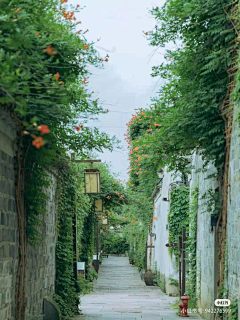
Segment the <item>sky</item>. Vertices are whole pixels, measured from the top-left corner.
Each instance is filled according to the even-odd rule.
[[[111,136],[116,136],[120,141],[121,150],[115,148],[113,152],[107,151],[97,156],[102,160],[112,164],[112,171],[118,173],[121,180],[127,180],[129,168],[129,150],[124,135],[127,131],[127,123],[131,118],[132,114],[137,111],[133,109],[146,108],[151,102],[151,98],[155,95],[161,84],[161,79],[151,78],[151,70],[152,66],[160,64],[163,60],[164,49],[159,49],[154,55],[153,53],[155,48],[150,47],[144,32],[152,30],[155,24],[155,20],[149,13],[149,9],[156,6],[162,6],[165,0],[159,0],[156,2],[149,0],[123,0],[119,1],[115,0],[81,0],[70,0],[69,2],[75,5],[80,4],[81,7],[85,7],[81,12],[76,15],[77,19],[81,21],[79,28],[83,30],[90,29],[86,35],[89,42],[95,41],[95,47],[103,57],[110,55],[109,60],[105,65],[104,69],[91,69],[92,74],[89,79],[88,89],[95,92],[95,98],[99,98],[99,102],[102,107],[109,110],[107,114],[100,115],[94,123],[89,123],[90,126],[95,126]]]

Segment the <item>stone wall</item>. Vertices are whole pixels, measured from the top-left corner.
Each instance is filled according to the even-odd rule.
[[[0,320],[7,320],[14,319],[16,275],[18,264],[18,231],[17,216],[15,198],[15,181],[14,158],[14,141],[16,137],[16,129],[13,121],[8,114],[1,110],[0,119]],[[28,258],[26,288],[26,295],[27,319],[40,319],[43,312],[43,297],[53,295],[55,288],[55,249],[57,237],[56,218],[56,178],[51,173],[52,184],[46,192],[49,196],[45,214],[42,218],[40,229],[43,239],[40,245],[36,247],[28,246]]]
[[[40,319],[38,318],[43,312],[43,297],[51,297],[55,291],[55,250],[57,238],[56,217],[56,178],[51,174],[52,185],[46,191],[49,196],[49,200],[48,200],[45,214],[42,218],[42,223],[40,227],[41,234],[44,236],[40,246],[32,246],[28,245],[28,259],[27,270],[26,293],[26,303],[27,309],[26,311],[27,319]]]
[[[14,142],[16,135],[16,130],[13,122],[9,115],[1,110],[0,123],[0,320],[13,319],[14,317],[14,300],[16,276],[18,261],[18,242],[17,219],[15,196],[15,182],[14,159]]]

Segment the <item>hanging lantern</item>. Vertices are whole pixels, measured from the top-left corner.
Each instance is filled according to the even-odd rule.
[[[102,199],[98,199],[96,200],[95,201],[95,212],[102,212],[103,210],[103,203]]]
[[[102,225],[107,225],[108,224],[108,220],[107,216],[103,216],[102,219]]]
[[[88,194],[94,194],[101,193],[100,182],[100,171],[96,168],[91,168],[89,169],[85,169],[84,175],[85,179],[85,193]]]

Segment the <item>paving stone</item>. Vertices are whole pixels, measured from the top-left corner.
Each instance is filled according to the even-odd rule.
[[[94,292],[84,296],[81,299],[81,307],[82,315],[74,318],[72,320],[152,320],[176,320],[182,319],[176,314],[177,310],[170,308],[171,304],[175,303],[177,299],[166,295],[157,287],[148,287],[141,279],[137,268],[130,265],[127,257],[117,257],[109,256],[109,258],[104,259],[99,271],[99,276],[94,285]],[[202,319],[197,315],[192,315],[187,319]]]

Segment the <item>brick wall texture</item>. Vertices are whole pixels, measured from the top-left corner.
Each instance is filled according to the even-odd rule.
[[[14,318],[14,300],[16,276],[18,261],[18,239],[17,218],[15,198],[15,182],[14,159],[14,141],[16,134],[16,130],[12,121],[7,114],[3,112],[0,117],[0,319],[2,320]]]
[[[27,319],[41,319],[41,316],[43,308],[43,298],[54,294],[55,290],[55,250],[57,237],[56,218],[56,180],[54,176],[51,176],[52,182],[51,186],[46,191],[49,196],[44,216],[42,217],[42,221],[40,229],[43,237],[41,245],[33,246],[28,245],[28,260],[27,269],[26,292],[26,304],[27,308],[26,313]]]
[[[0,119],[0,320],[7,320],[14,319],[15,295],[16,277],[18,262],[18,228],[15,195],[14,145],[14,141],[16,137],[16,129],[13,121],[8,114],[1,110]],[[47,202],[45,214],[42,218],[40,229],[43,239],[39,246],[33,247],[28,245],[28,258],[26,288],[26,309],[27,319],[41,319],[43,311],[43,297],[53,295],[55,289],[54,285],[55,281],[55,257],[56,235],[56,178],[51,174],[52,184],[47,191],[50,200]]]

